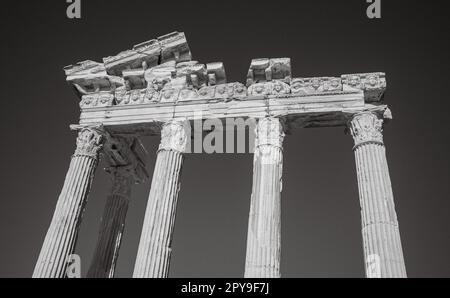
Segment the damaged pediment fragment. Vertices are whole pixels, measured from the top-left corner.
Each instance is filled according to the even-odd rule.
[[[115,89],[124,85],[124,81],[123,78],[107,74],[104,64],[89,60],[85,60],[74,65],[65,66],[64,70],[66,75],[66,81],[73,86],[79,98],[80,98],[84,95],[101,92],[114,92]]]
[[[280,80],[286,83],[289,83],[291,79],[291,63],[290,58],[259,58],[257,59],[253,59],[250,66],[247,76],[247,87],[251,85],[256,83],[267,82],[274,80]]]
[[[112,75],[120,76],[124,70],[135,70],[140,69],[145,71],[147,69],[169,61],[182,62],[191,60],[191,54],[184,33],[176,32],[172,32],[172,33],[135,45],[132,49],[123,51],[116,55],[107,57],[103,59],[107,72]]]

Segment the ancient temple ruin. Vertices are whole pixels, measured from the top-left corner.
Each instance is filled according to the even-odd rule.
[[[94,257],[87,277],[113,277],[119,252],[132,185],[148,178],[140,137],[146,135],[159,135],[161,139],[154,171],[134,270],[133,277],[168,277],[174,222],[181,179],[180,173],[191,127],[189,123],[195,120],[239,118],[256,120],[252,195],[250,201],[245,269],[244,277],[280,277],[282,164],[283,160],[283,141],[287,130],[315,127],[344,127],[353,137],[361,213],[364,256],[367,277],[406,277],[406,273],[383,139],[383,125],[392,116],[383,101],[386,84],[384,73],[365,73],[326,77],[301,78],[292,76],[290,58],[255,59],[251,61],[246,82],[228,82],[223,62],[204,63],[193,61],[184,33],[175,32],[137,45],[114,56],[104,58],[103,62],[85,61],[64,68],[67,79],[80,100],[81,113],[79,123],[70,127],[78,132],[75,149],[57,205],[32,277],[66,277],[67,257],[73,254],[82,215],[100,156],[106,160],[113,183],[105,207]]]

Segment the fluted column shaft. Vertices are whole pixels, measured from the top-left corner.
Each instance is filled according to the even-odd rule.
[[[161,141],[158,152],[148,201],[137,256],[133,276],[137,278],[164,278],[168,276],[171,253],[171,247],[176,211],[178,195],[180,184],[179,180],[183,161],[183,152],[185,152],[187,144],[188,130],[188,124],[184,122],[176,122],[172,121],[165,124],[162,129],[161,134]]]
[[[282,147],[284,136],[283,128],[279,119],[273,118],[264,118],[259,120],[256,130],[253,177],[253,185],[248,228],[245,273],[245,278],[276,278],[280,277],[281,233],[281,202],[282,180],[282,164],[283,160]]]
[[[61,278],[66,276],[67,260],[68,256],[73,254],[76,242],[79,227],[91,184],[98,161],[98,153],[102,146],[103,138],[101,134],[96,129],[84,128],[79,133],[77,140],[77,148],[71,160],[70,166],[66,176],[63,188],[58,200],[54,214],[43,244],[33,275],[34,278]]]
[[[131,174],[132,166],[118,166],[107,169],[113,177],[113,184],[110,195],[108,196],[101,222],[98,241],[92,262],[87,274],[89,278],[113,278],[122,238],[131,192],[131,187],[134,181],[133,175]]]
[[[394,278],[406,277],[406,272],[400,237],[399,227],[396,214],[391,184],[382,133],[383,121],[379,116],[371,112],[367,112],[355,115],[349,124],[355,143],[354,149],[356,164],[361,210],[362,224],[362,232],[364,251],[366,277]]]

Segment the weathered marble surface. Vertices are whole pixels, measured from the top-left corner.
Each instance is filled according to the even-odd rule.
[[[275,117],[282,118],[291,127],[310,127],[345,126],[351,115],[368,110],[385,108],[382,101],[386,86],[385,73],[369,73],[346,75],[338,77],[318,77],[306,78],[292,77],[291,62],[289,58],[265,58],[252,60],[245,84],[238,82],[227,82],[225,68],[222,62],[215,62],[203,64],[191,59],[184,33],[174,33],[169,35],[168,40],[174,39],[175,46],[164,48],[165,59],[162,59],[161,41],[151,41],[143,43],[136,48],[105,59],[103,64],[90,61],[77,64],[66,68],[67,80],[73,86],[81,100],[81,105],[80,125],[93,125],[101,123],[114,133],[132,133],[154,134],[162,124],[169,120],[186,119],[191,121],[196,119],[255,118]],[[141,49],[138,54],[136,49]]]
[[[220,62],[203,63],[193,60],[184,33],[175,32],[138,44],[118,54],[104,58],[102,62],[86,60],[64,68],[68,82],[79,99],[81,112],[79,124],[71,127],[80,131],[76,149],[51,223],[32,277],[64,277],[67,258],[74,250],[79,226],[96,165],[101,151],[113,175],[113,185],[106,204],[94,257],[88,277],[113,277],[123,232],[132,184],[144,181],[148,176],[141,152],[142,146],[136,136],[160,134],[161,138],[133,276],[138,277],[167,277],[172,249],[171,245],[180,183],[179,179],[188,136],[187,121],[203,119],[254,118],[258,120],[254,164],[253,188],[249,218],[245,277],[280,277],[282,164],[284,132],[296,127],[316,127],[347,126],[355,139],[355,154],[361,207],[366,271],[367,277],[406,277],[406,273],[382,134],[383,120],[392,118],[383,100],[386,84],[385,74],[381,72],[312,77],[296,77],[292,75],[291,58],[258,58],[251,61],[245,82],[228,82],[224,64]]]
[[[383,117],[373,113],[368,112],[355,115],[349,123],[349,127],[355,143],[354,152],[355,156],[361,209],[363,244],[366,276],[374,278],[397,278],[406,277],[406,271],[393,195],[382,132],[383,124]]]
[[[282,147],[284,138],[284,130],[283,125],[278,118],[263,118],[258,123],[256,129],[253,176],[253,187],[252,192],[248,227],[245,272],[244,276],[247,278],[280,278],[281,239],[281,202],[283,159]]]
[[[140,240],[134,270],[133,277],[138,278],[162,278],[168,276],[172,247],[172,240],[180,182],[180,177],[183,159],[183,154],[186,149],[189,133],[186,129],[186,124],[182,122],[176,122],[172,121],[165,124],[162,129],[161,136],[161,141],[158,152],[149,196]]]
[[[256,98],[263,98],[269,101],[286,98],[291,99],[317,95],[317,102],[321,102],[321,97],[348,94],[363,94],[364,103],[377,103],[381,101],[386,87],[385,73],[348,74],[337,77],[322,77],[304,78],[292,77],[291,62],[290,58],[261,58],[252,60],[247,75],[245,84],[237,82],[228,83],[223,62],[200,63],[191,59],[191,54],[184,33],[175,32],[165,36],[139,44],[131,49],[103,59],[103,64],[89,60],[65,67],[68,82],[73,86],[81,100],[80,105],[83,112],[93,109],[107,111],[116,106],[151,105],[190,102],[195,102],[200,106],[204,101],[209,103],[252,100]]]
[[[62,278],[66,276],[66,269],[68,265],[68,258],[74,251],[79,228],[93,177],[98,163],[98,156],[104,142],[104,138],[101,132],[95,129],[84,129],[79,132],[76,144],[76,149],[71,161],[66,177],[63,188],[59,197],[50,226],[48,230],[36,265],[33,274],[33,278]]]

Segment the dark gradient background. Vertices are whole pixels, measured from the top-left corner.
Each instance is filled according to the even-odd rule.
[[[2,2],[1,17],[1,152],[2,162],[0,196],[0,277],[30,277],[47,231],[75,144],[76,135],[68,126],[77,122],[79,111],[77,98],[65,82],[63,66],[87,59],[97,60],[129,48],[138,43],[176,30],[185,32],[194,58],[202,62],[224,61],[229,81],[244,81],[251,58],[261,57],[292,57],[293,76],[331,76],[345,73],[383,71],[387,73],[388,89],[385,99],[393,111],[394,119],[385,129],[385,140],[408,275],[412,277],[450,277],[449,124],[449,70],[448,17],[442,1],[382,1],[382,20],[370,20],[365,16],[366,0],[316,1],[222,1],[116,1],[82,0],[82,20],[66,19],[66,0]],[[358,196],[351,136],[344,134],[344,128],[298,129],[285,140],[282,210],[282,276],[287,277],[364,277],[363,257]],[[170,277],[243,277],[252,174],[252,155],[210,155],[192,154],[185,158],[174,238]],[[87,271],[96,241],[100,219],[110,183],[100,163],[80,231],[76,253],[81,255],[83,277]],[[116,277],[128,277],[132,274],[149,188],[149,183],[134,187]],[[159,137],[147,137],[144,141],[149,152],[148,169],[152,174]]]

